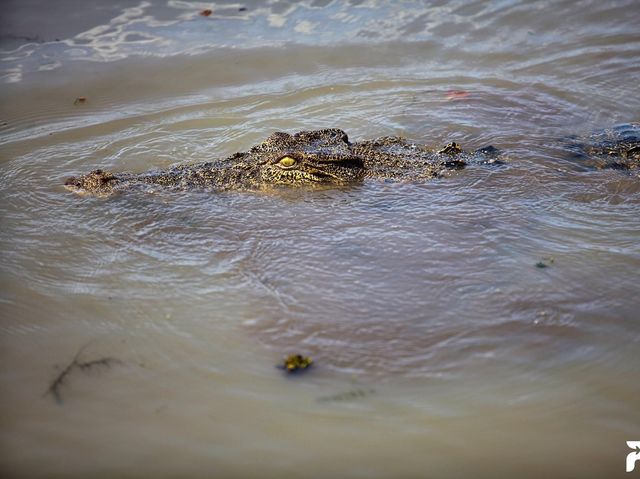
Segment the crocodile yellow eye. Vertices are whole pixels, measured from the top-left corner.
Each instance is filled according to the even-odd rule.
[[[279,160],[279,164],[284,167],[290,167],[296,164],[297,162],[295,159],[288,156],[285,156]]]

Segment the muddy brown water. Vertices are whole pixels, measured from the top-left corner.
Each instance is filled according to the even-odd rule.
[[[339,2],[335,1],[215,3],[145,1],[96,4],[84,14],[76,3],[8,2],[0,34],[0,354],[0,472],[11,477],[535,477],[623,477],[628,440],[640,440],[640,243],[640,178],[622,171],[590,171],[567,159],[562,138],[640,120],[640,8],[637,2]],[[339,126],[354,140],[396,134],[436,147],[453,140],[470,149],[495,144],[509,159],[504,167],[473,166],[437,181],[399,184],[377,182],[321,191],[287,190],[270,193],[138,192],[105,199],[74,196],[61,187],[66,177],[96,168],[136,172],[223,157],[250,147],[273,132]],[[308,353],[316,362],[308,374],[288,378],[273,366],[287,353]],[[108,364],[71,368],[54,396],[46,391],[80,351],[77,364],[113,357]]]

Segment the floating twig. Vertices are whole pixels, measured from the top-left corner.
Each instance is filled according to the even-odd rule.
[[[351,390],[340,393],[333,395],[326,396],[322,396],[318,398],[318,402],[336,402],[356,400],[363,397],[376,393],[375,389],[371,388],[357,388]]]
[[[103,366],[107,367],[120,362],[118,359],[110,357],[104,357],[88,361],[80,361],[80,356],[87,347],[88,343],[78,350],[72,361],[58,374],[50,384],[47,390],[42,396],[52,395],[57,404],[62,404],[61,389],[65,382],[65,381],[75,369],[87,372],[95,367]]]

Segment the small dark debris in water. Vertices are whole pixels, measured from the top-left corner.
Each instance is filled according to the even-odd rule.
[[[241,7],[237,9],[239,10],[237,11],[242,12],[247,11],[247,8],[245,7]]]
[[[200,14],[202,16],[208,17],[213,13],[211,9],[205,9],[201,11]]]
[[[292,373],[305,370],[311,367],[313,361],[310,357],[306,357],[299,354],[294,355],[290,355],[285,358],[282,364],[278,365],[278,367],[284,370],[288,373]]]
[[[555,260],[554,257],[544,257],[546,258],[542,258],[542,260],[536,263],[535,266],[540,269],[543,269],[548,267],[552,264],[553,264]]]
[[[376,393],[375,389],[371,388],[366,389],[359,388],[337,394],[328,396],[322,396],[318,398],[318,402],[337,402],[354,400]]]
[[[81,97],[77,97],[74,101],[74,105],[84,104],[87,102],[87,98],[82,96]]]
[[[108,357],[104,357],[88,361],[80,361],[80,356],[87,346],[86,344],[77,352],[73,359],[54,379],[50,384],[47,390],[42,396],[52,395],[57,404],[62,404],[61,390],[66,380],[74,370],[79,370],[84,372],[88,372],[97,368],[104,367],[108,368],[115,364],[120,363],[119,359]],[[56,370],[60,368],[55,365]]]

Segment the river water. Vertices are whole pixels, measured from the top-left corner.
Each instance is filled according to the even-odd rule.
[[[108,2],[5,2],[0,33],[0,422],[0,471],[7,477],[575,477],[624,477],[627,440],[640,440],[640,178],[632,172],[588,169],[567,157],[565,138],[640,120],[640,5],[637,0],[528,2],[249,1],[240,3],[153,0]],[[64,178],[97,168],[136,172],[223,157],[250,147],[275,132],[342,127],[353,141],[395,134],[435,147],[454,140],[470,150],[491,144],[503,150],[507,164],[499,168],[477,165],[431,182],[389,183],[370,181],[349,188],[263,192],[131,192],[108,198],[79,197],[63,189]],[[315,361],[308,373],[288,377],[275,367],[286,354],[309,354]]]

